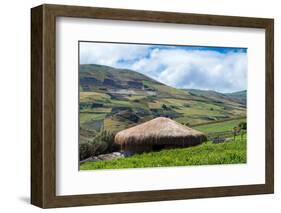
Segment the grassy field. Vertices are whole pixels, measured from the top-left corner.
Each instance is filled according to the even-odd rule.
[[[233,127],[238,126],[239,123],[241,122],[245,122],[246,120],[246,118],[241,118],[239,119],[235,119],[227,121],[221,122],[213,123],[191,127],[199,131],[206,133],[211,133],[227,131],[233,130]]]
[[[109,169],[134,168],[159,167],[181,166],[196,165],[204,165],[227,164],[231,164],[246,163],[246,135],[244,139],[239,138],[234,141],[231,141],[219,144],[213,144],[212,142],[208,142],[198,146],[187,148],[164,150],[159,152],[155,152],[147,153],[139,155],[135,155],[131,157],[107,161],[95,162],[87,162],[79,166],[81,170]]]

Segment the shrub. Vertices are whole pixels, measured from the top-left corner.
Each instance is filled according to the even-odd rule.
[[[162,109],[164,110],[168,110],[169,108],[166,104],[162,104]]]
[[[82,160],[87,158],[91,156],[91,144],[89,143],[81,143],[83,144],[79,144],[79,159]]]
[[[240,122],[238,125],[239,128],[245,130],[247,129],[247,123],[245,122]]]
[[[109,131],[104,130],[102,131],[95,136],[97,137],[94,138],[92,143],[95,144],[99,144],[98,148],[97,149],[93,155],[108,153],[115,151],[119,150],[118,149],[117,145],[114,142],[115,135]]]
[[[91,142],[79,144],[79,156],[80,160],[81,160],[94,156],[102,154],[109,153],[116,151],[117,151],[121,148],[116,144],[114,143],[114,139],[115,135],[112,133],[108,131],[103,130],[96,135]]]

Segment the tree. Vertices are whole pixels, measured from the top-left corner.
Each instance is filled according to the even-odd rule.
[[[162,104],[162,109],[167,110],[169,109],[167,105],[166,104]]]
[[[102,130],[101,132],[96,135],[92,142],[92,144],[96,144],[97,149],[95,149],[95,153],[92,154],[95,155],[107,153],[114,151],[115,151],[116,148],[114,144],[114,139],[115,135],[109,131],[105,130]]]
[[[245,122],[241,122],[238,124],[238,128],[239,127],[244,130],[248,129],[247,128],[247,123]]]

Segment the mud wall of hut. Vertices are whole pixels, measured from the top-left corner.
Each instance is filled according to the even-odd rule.
[[[148,152],[152,151],[152,145],[148,144],[137,144],[139,145],[134,144],[131,144],[127,145],[122,145],[121,147],[121,151],[123,151],[128,152],[133,154],[135,153],[139,153],[139,154],[141,153]]]
[[[159,151],[165,149],[183,148],[197,145],[203,142],[199,141],[195,141],[195,140],[188,144],[132,144],[122,145],[120,150],[131,154],[135,154],[135,153],[139,154],[147,152],[155,151]]]

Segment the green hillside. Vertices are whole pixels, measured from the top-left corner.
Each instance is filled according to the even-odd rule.
[[[221,122],[213,122],[205,124],[199,125],[192,127],[193,128],[199,131],[206,133],[206,134],[211,133],[221,132],[228,131],[232,131],[235,126],[237,127],[241,122],[246,122],[246,118],[241,118],[237,119],[233,119]]]
[[[180,123],[190,126],[203,123],[246,116],[246,106],[237,98],[228,97],[227,95],[218,93],[212,95],[204,95],[191,91],[182,90],[170,87],[132,70],[120,69],[100,65],[88,64],[86,65],[80,65],[79,70],[80,94],[80,143],[92,142],[93,138],[101,131],[107,131],[114,134],[119,131],[152,119],[159,116],[168,117]]]
[[[233,102],[239,103],[243,106],[247,105],[246,104],[246,95],[247,91],[246,90],[232,93],[220,93],[215,91],[209,90],[188,89],[187,89],[185,90],[187,91],[191,94],[213,100],[224,103],[229,103],[230,105],[232,101]]]
[[[246,90],[242,90],[244,91],[240,91],[231,93],[228,93],[224,94],[231,98],[240,100],[242,102],[240,103],[246,104],[247,96],[247,92]]]

